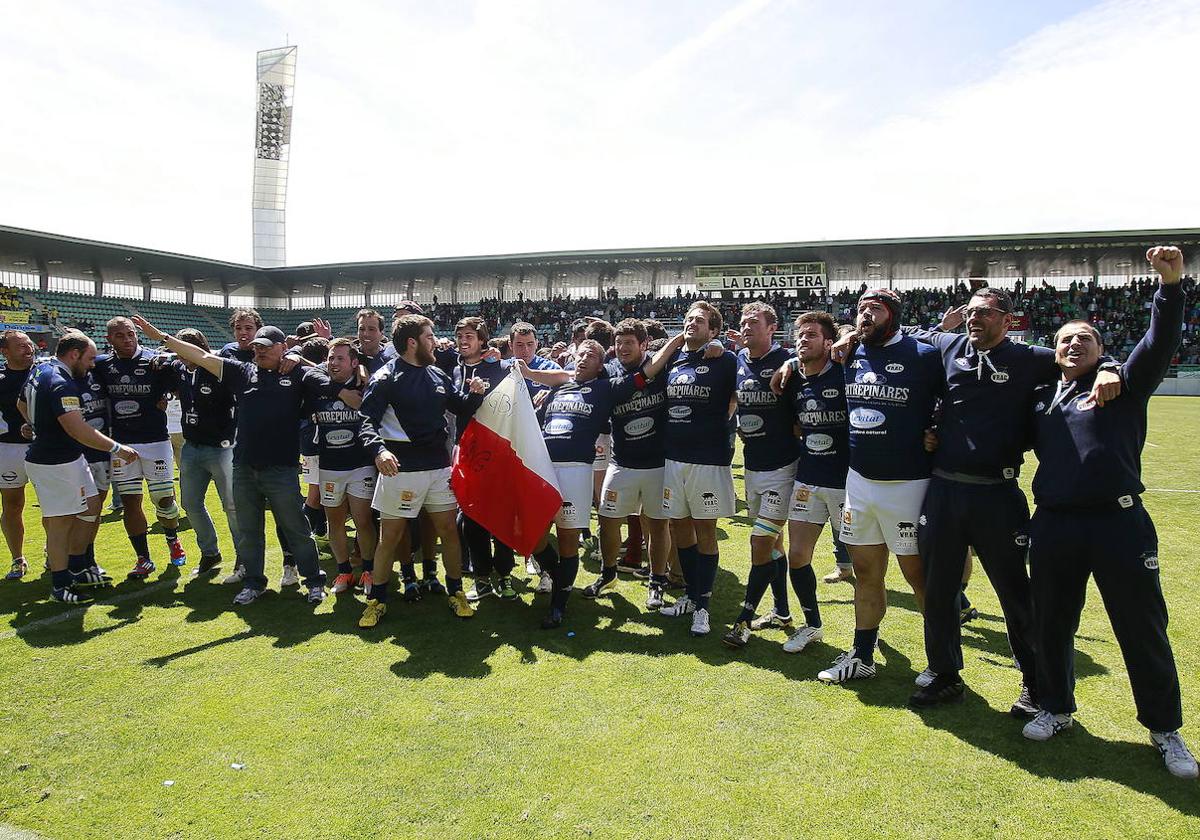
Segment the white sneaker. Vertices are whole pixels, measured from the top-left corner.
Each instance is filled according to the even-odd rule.
[[[225,577],[222,582],[224,584],[235,584],[243,582],[246,574],[246,570],[244,566],[239,565],[235,567],[232,573]]]
[[[664,605],[664,591],[662,586],[652,583],[648,589],[646,601],[646,606],[648,610],[660,610]]]
[[[695,612],[695,604],[685,595],[672,604],[659,609],[659,613],[665,616],[674,617],[679,617]]]
[[[551,576],[548,572],[541,572],[539,583],[536,589],[536,592],[541,593],[548,593],[552,592],[553,586],[553,580]]]
[[[1150,732],[1150,740],[1158,748],[1164,759],[1168,771],[1177,778],[1194,779],[1200,776],[1200,767],[1178,732],[1173,732]]]
[[[530,577],[536,576],[540,574],[540,569],[537,563],[532,556],[525,556],[525,566],[526,574]]]
[[[787,616],[781,617],[772,609],[764,615],[754,619],[749,624],[750,629],[754,631],[759,631],[770,628],[780,628],[789,630],[795,626],[791,616]]]
[[[876,665],[864,663],[857,655],[853,648],[839,655],[830,667],[818,673],[817,678],[823,682],[840,684],[853,679],[860,679],[873,677],[876,673]]]
[[[1042,710],[1030,721],[1023,728],[1022,733],[1026,738],[1037,741],[1046,741],[1066,729],[1072,727],[1073,721],[1071,714],[1055,714]]]
[[[299,585],[300,581],[297,567],[293,565],[283,565],[283,573],[280,582],[281,587],[295,586]]]
[[[932,684],[933,680],[936,678],[937,674],[927,667],[915,678],[914,683],[919,688],[925,688]]]
[[[806,625],[801,627],[794,632],[782,646],[784,652],[789,653],[800,653],[810,642],[822,640],[824,637],[823,627],[811,627]]]
[[[707,635],[710,631],[709,611],[704,608],[694,609],[693,621],[690,632],[692,636],[700,636]]]

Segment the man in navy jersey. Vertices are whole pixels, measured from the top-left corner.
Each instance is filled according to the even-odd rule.
[[[937,425],[938,446],[933,460],[933,473],[918,525],[918,539],[926,575],[925,642],[929,666],[918,678],[918,689],[909,700],[915,708],[960,700],[963,694],[959,597],[968,550],[973,548],[996,591],[1006,622],[1011,648],[1022,671],[1022,689],[1010,712],[1015,716],[1032,717],[1037,712],[1036,675],[1032,595],[1025,565],[1029,515],[1025,495],[1017,483],[1026,440],[1028,414],[1034,388],[1058,375],[1053,350],[1014,342],[1006,337],[1012,323],[1012,303],[1006,291],[987,287],[976,290],[965,307],[948,312],[941,327],[954,330],[966,315],[966,334],[904,328],[904,332],[939,349],[947,392]],[[1116,392],[1121,385],[1115,372],[1101,373]]]
[[[1184,778],[1197,778],[1198,765],[1177,730],[1183,725],[1179,680],[1167,633],[1168,617],[1160,580],[1158,542],[1153,522],[1142,504],[1141,453],[1147,437],[1147,402],[1164,377],[1180,342],[1185,300],[1180,284],[1184,258],[1178,247],[1151,247],[1146,256],[1162,279],[1154,295],[1149,329],[1122,366],[1123,396],[1099,409],[1091,392],[1103,349],[1099,332],[1087,321],[1070,321],[1059,329],[1054,340],[1061,379],[1037,388],[1034,395],[1034,448],[1039,461],[1032,485],[1036,509],[1030,524],[1030,561],[1037,627],[1039,714],[1023,727],[1025,737],[1042,742],[1071,726],[1074,711],[1074,638],[1085,601],[1088,579],[1094,577],[1120,647],[1132,687],[1139,722],[1150,730],[1150,740],[1160,750],[1169,773]]]
[[[299,457],[298,427],[305,398],[333,394],[354,407],[361,403],[358,392],[343,387],[315,368],[297,368],[288,373],[281,373],[286,337],[277,327],[263,326],[251,343],[256,359],[252,364],[218,356],[163,333],[137,315],[133,321],[151,340],[159,340],[185,362],[201,367],[227,384],[238,402],[236,440],[234,450],[233,489],[245,565],[244,587],[234,599],[235,606],[252,604],[266,590],[264,519],[268,503],[278,524],[285,533],[306,586],[308,603],[316,605],[325,599],[325,574],[320,568],[315,544],[296,499],[297,479],[295,468]]]
[[[507,600],[514,600],[516,596],[511,574],[515,564],[514,551],[492,535],[482,526],[462,512],[460,518],[461,538],[469,554],[476,581],[465,597],[473,603],[493,594]],[[470,316],[460,320],[456,326],[455,337],[458,355],[452,376],[454,390],[464,397],[469,391],[469,382],[475,378],[483,379],[490,387],[497,385],[508,373],[507,368],[498,363],[487,361],[484,357],[489,335],[487,325],[481,318]],[[477,406],[478,402],[468,402],[455,410],[456,429],[455,442],[460,439]]]
[[[126,462],[137,462],[138,451],[116,442],[89,425],[83,417],[82,396],[78,382],[92,369],[97,354],[94,342],[80,331],[69,331],[59,339],[54,360],[42,365],[28,378],[18,408],[35,433],[26,455],[26,471],[36,490],[46,535],[47,560],[52,576],[51,598],[64,603],[77,604],[91,600],[81,590],[86,587],[105,585],[112,581],[89,560],[87,550],[99,512],[99,498],[82,450],[86,447],[108,452]]]
[[[918,549],[917,526],[931,470],[931,457],[924,447],[925,431],[930,427],[935,405],[944,390],[943,370],[938,350],[900,333],[900,298],[893,290],[868,290],[859,298],[856,334],[860,342],[844,365],[845,391],[850,429],[850,459],[841,537],[848,548],[856,571],[854,644],[817,677],[824,682],[838,683],[875,675],[874,652],[886,606],[885,576],[889,551],[895,554],[903,574],[913,590],[919,610],[924,605],[924,573]]]
[[[177,370],[184,442],[181,449],[179,469],[181,502],[191,524],[201,553],[195,574],[201,575],[216,571],[223,564],[214,522],[207,511],[206,494],[210,483],[214,484],[232,536],[237,560],[235,568],[241,563],[240,538],[232,489],[233,447],[236,427],[234,396],[228,387],[208,371],[175,358],[172,363]],[[210,347],[202,331],[188,328],[179,331],[175,337],[210,353]]]
[[[111,486],[111,455],[106,451],[85,447],[84,457],[96,488],[96,496],[89,497],[88,512],[81,517],[87,524],[84,529],[87,535],[86,566],[95,566],[102,579],[96,585],[105,585],[111,581],[100,567],[96,566],[94,541],[100,526],[100,516]],[[105,389],[94,378],[94,371],[90,370],[75,380],[80,392],[81,412],[86,423],[100,433],[110,437],[111,412]]]
[[[441,540],[449,606],[456,616],[469,619],[475,613],[462,590],[460,545],[456,524],[457,502],[449,483],[451,461],[447,441],[449,435],[446,410],[463,411],[476,408],[488,386],[484,380],[472,376],[462,382],[467,394],[458,393],[449,377],[436,365],[432,321],[420,315],[403,315],[393,323],[393,342],[398,355],[372,376],[362,402],[360,440],[368,453],[373,453],[379,474],[371,505],[381,513],[381,530],[369,599],[358,626],[368,628],[376,626],[387,610],[391,560],[408,526],[423,509],[428,511],[432,528]]]
[[[562,624],[568,598],[579,569],[579,539],[589,523],[593,494],[592,466],[597,439],[607,424],[612,407],[612,387],[609,378],[599,376],[604,371],[604,347],[595,340],[585,339],[576,346],[574,378],[565,371],[532,371],[522,361],[516,364],[521,375],[554,387],[542,404],[543,434],[562,497],[562,504],[554,523],[558,541],[558,550],[549,544],[548,533],[534,551],[539,567],[550,573],[552,580],[551,609],[541,625],[542,629],[554,629]]]
[[[28,481],[25,465],[25,455],[29,442],[22,433],[24,421],[16,406],[31,370],[34,358],[34,344],[27,334],[18,330],[6,330],[0,338],[0,349],[5,361],[5,367],[0,370],[0,505],[0,524],[12,561],[6,580],[18,580],[26,574],[27,566],[23,551],[24,543],[24,525],[25,487]]]
[[[351,590],[354,584],[346,525],[347,514],[354,520],[364,573],[372,572],[376,526],[372,512],[371,503],[378,474],[374,462],[374,455],[363,446],[360,433],[363,415],[337,397],[318,396],[310,399],[307,409],[314,415],[320,461],[319,475],[321,502],[327,512],[330,549],[339,570],[331,589],[336,595]],[[361,391],[366,383],[359,380],[358,373],[360,358],[351,340],[343,337],[329,342],[327,368],[330,379],[348,389]]]
[[[359,359],[369,374],[373,374],[395,355],[385,330],[384,319],[378,311],[370,308],[365,308],[358,311],[356,316]]]
[[[773,340],[778,318],[772,307],[759,301],[743,306],[739,327],[741,348],[737,354],[737,378],[738,432],[743,442],[747,507],[754,521],[751,533],[751,565],[742,609],[733,626],[721,639],[728,647],[743,648],[751,637],[751,624],[761,598],[774,581],[785,578],[788,560],[782,550],[784,527],[788,519],[799,454],[799,450],[794,432],[795,414],[790,400],[773,392],[770,385],[773,374],[788,362],[790,354]],[[773,610],[774,623],[793,636],[796,630],[785,601]]]
[[[666,399],[666,376],[648,380],[643,370],[650,358],[647,352],[648,337],[644,325],[636,319],[625,319],[615,329],[616,358],[605,367],[612,388],[612,448],[600,496],[599,519],[603,566],[600,577],[582,590],[584,598],[593,598],[616,585],[621,548],[621,521],[646,515],[650,540],[651,574],[646,603],[648,609],[662,609],[667,582],[667,559],[670,548],[669,520],[663,510],[664,434]]]
[[[146,579],[155,569],[148,545],[148,526],[142,506],[142,484],[144,480],[158,520],[164,531],[172,565],[183,566],[187,557],[177,534],[179,512],[174,489],[174,456],[167,427],[166,413],[160,405],[168,394],[178,389],[179,374],[173,367],[156,362],[154,353],[139,346],[133,322],[124,317],[115,317],[107,323],[107,340],[115,352],[95,358],[94,378],[104,387],[109,401],[113,438],[139,452],[139,459],[127,464],[117,457],[112,460],[112,483],[121,499],[125,528],[136,555],[135,565],[128,575],[130,579]]]
[[[783,646],[786,653],[799,653],[810,643],[824,638],[816,591],[816,577],[812,567],[813,554],[825,521],[831,524],[836,548],[844,511],[846,478],[849,468],[849,440],[848,411],[845,398],[845,375],[841,365],[832,361],[830,352],[839,330],[826,312],[810,311],[799,315],[795,321],[797,358],[791,366],[797,372],[787,381],[784,393],[793,404],[802,438],[789,515],[788,558],[789,576],[807,623],[795,631]]]
[[[735,355],[723,349],[717,358],[705,358],[706,346],[720,334],[722,323],[720,311],[703,299],[692,304],[684,316],[684,331],[663,347],[645,369],[650,378],[665,370],[667,379],[667,410],[663,504],[671,522],[671,534],[687,584],[686,595],[659,611],[668,616],[693,615],[691,633],[699,637],[711,631],[708,608],[718,567],[717,519],[734,515],[735,503],[727,422],[734,404],[738,363]]]

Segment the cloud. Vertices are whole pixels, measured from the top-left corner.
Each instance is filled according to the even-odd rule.
[[[13,9],[0,38],[0,73],[10,80],[10,121],[0,139],[3,223],[240,261],[249,260],[254,51],[290,40],[300,45],[288,221],[289,263],[303,263],[536,250],[1195,224],[1190,139],[1197,136],[1191,57],[1200,51],[1200,9],[1185,0],[1114,0],[1042,26],[1005,49],[973,57],[989,22],[962,11],[953,30],[940,3],[832,11],[820,4],[763,0],[650,7],[633,2],[563,4],[547,0],[488,0],[467,4],[273,2],[209,11],[146,0],[121,7],[49,1]],[[944,41],[964,36],[959,56]]]

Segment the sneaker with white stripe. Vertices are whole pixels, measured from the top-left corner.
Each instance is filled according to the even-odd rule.
[[[915,678],[914,683],[919,688],[925,688],[932,684],[937,675],[937,674],[927,667]]]
[[[672,604],[659,609],[659,613],[665,616],[674,617],[681,617],[695,612],[695,604],[685,595]]]
[[[797,629],[782,646],[783,651],[787,653],[799,653],[811,642],[822,640],[824,636],[823,627],[813,627],[805,625]]]
[[[859,658],[855,649],[851,649],[838,656],[830,667],[818,673],[817,678],[823,682],[837,684],[843,683],[855,679],[862,679],[874,677],[876,673],[876,665],[872,663],[865,663]]]
[[[1165,764],[1169,772],[1176,777],[1190,779],[1196,779],[1200,773],[1200,767],[1178,732],[1150,732],[1150,740],[1158,748],[1164,759]]]
[[[1022,733],[1024,737],[1037,741],[1047,741],[1062,731],[1071,727],[1073,723],[1072,714],[1057,714],[1042,710],[1023,727]]]

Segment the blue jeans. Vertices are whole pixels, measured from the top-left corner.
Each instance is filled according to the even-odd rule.
[[[194,531],[202,556],[208,557],[219,554],[218,538],[213,521],[206,508],[206,494],[210,481],[214,483],[230,529],[238,562],[242,556],[241,537],[237,524],[232,481],[232,449],[198,444],[186,440],[182,447],[179,466],[181,502]]]
[[[246,568],[245,587],[261,590],[266,589],[265,562],[265,511],[268,506],[272,510],[280,535],[286,538],[295,564],[308,587],[325,585],[325,573],[319,566],[317,550],[307,521],[302,513],[299,492],[298,472],[295,466],[276,466],[257,468],[235,462],[233,466],[233,494],[237,512],[238,527],[242,535],[243,562]]]

